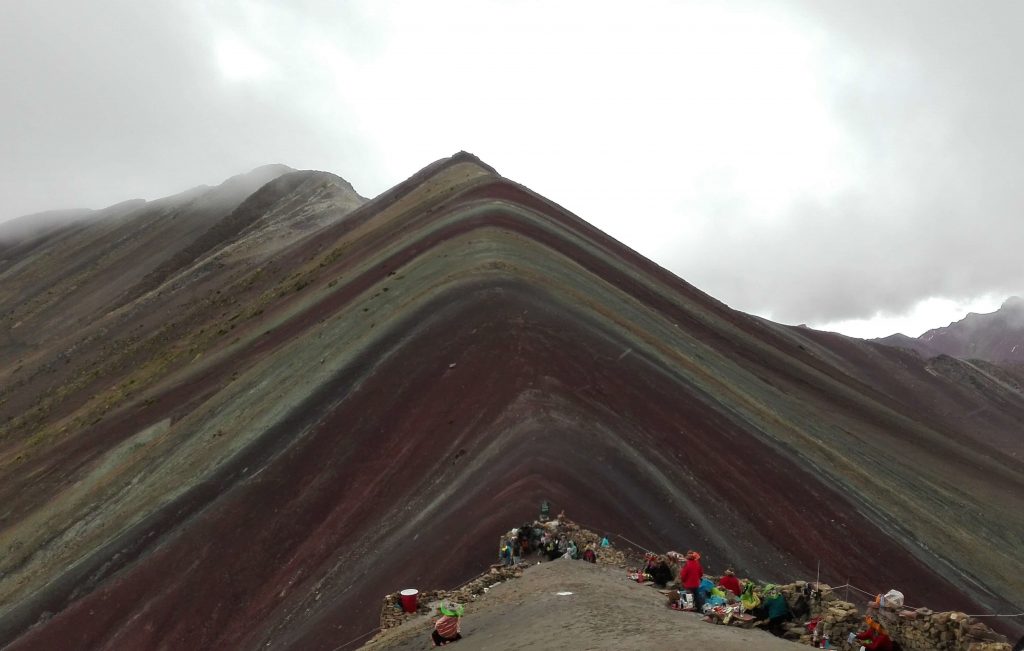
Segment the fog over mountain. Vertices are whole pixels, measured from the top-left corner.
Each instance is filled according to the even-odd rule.
[[[970,313],[962,319],[947,326],[930,330],[915,338],[897,334],[876,340],[880,343],[914,350],[928,358],[943,354],[962,359],[978,359],[999,363],[1024,363],[1024,298],[1011,297],[995,312],[987,314]]]
[[[1024,86],[1016,67],[1024,54],[1016,29],[1024,20],[1024,6],[1012,0],[987,2],[984,9],[952,0],[834,4],[797,0],[772,3],[651,0],[625,10],[614,4],[452,0],[428,5],[410,0],[164,2],[145,7],[131,0],[108,0],[102,8],[69,0],[40,0],[5,4],[0,22],[0,76],[11,91],[0,108],[0,220],[51,210],[103,208],[131,196],[153,200],[272,161],[339,174],[373,197],[429,161],[460,147],[476,152],[662,265],[736,308],[787,323],[806,323],[859,336],[920,333],[973,311],[991,311],[1007,296],[1024,294],[1018,259],[1024,240],[1018,214],[1024,195],[1015,171],[1024,168],[1024,135],[1017,125]]]

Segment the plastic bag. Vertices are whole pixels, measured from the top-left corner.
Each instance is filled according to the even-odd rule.
[[[903,593],[894,589],[892,589],[884,595],[884,603],[891,606],[900,607],[904,606],[904,597]]]

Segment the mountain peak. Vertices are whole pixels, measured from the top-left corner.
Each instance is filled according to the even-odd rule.
[[[1018,296],[1011,296],[1004,301],[999,310],[989,313],[970,313],[944,327],[932,329],[915,338],[893,335],[875,340],[887,345],[915,350],[924,357],[933,357],[943,354],[960,359],[979,359],[999,363],[1024,362],[1024,299]]]
[[[493,172],[475,157],[457,152],[364,203],[336,178],[317,172],[289,172],[244,195],[244,175],[199,195],[151,203],[129,215],[0,254],[0,359],[4,549],[0,563],[0,648],[121,647],[155,647],[325,649],[343,646],[380,623],[381,596],[409,586],[458,586],[493,560],[496,523],[521,522],[543,499],[653,549],[699,549],[710,564],[773,580],[799,574],[866,586],[896,586],[940,609],[1015,613],[1024,589],[1005,569],[1024,565],[1024,549],[1003,542],[1021,536],[1024,400],[1011,389],[1018,377],[943,358],[932,364],[808,329],[794,330],[734,311],[549,200]],[[949,500],[936,500],[934,477],[964,478]],[[971,575],[947,571],[944,558],[955,558]],[[252,182],[283,170],[273,166],[249,173]],[[579,594],[597,594],[608,588],[593,582]]]
[[[223,188],[232,187],[240,187],[251,188],[250,192],[254,191],[266,183],[283,175],[296,171],[287,165],[279,164],[268,164],[257,167],[246,173],[236,175],[229,178],[222,183],[219,187]]]
[[[1024,298],[1017,296],[1011,296],[1004,301],[1000,308],[1000,311],[1009,310],[1019,311],[1020,310],[1024,310]]]

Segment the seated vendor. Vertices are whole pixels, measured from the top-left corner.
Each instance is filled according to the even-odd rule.
[[[739,580],[735,575],[733,570],[731,569],[726,569],[724,574],[719,581],[719,586],[733,593],[734,596],[739,596],[742,592]]]
[[[674,574],[664,556],[658,556],[655,564],[647,570],[652,580],[657,587],[664,588],[669,582],[673,580]]]
[[[892,651],[893,647],[892,640],[881,627],[877,628],[870,628],[855,637],[862,642],[863,648],[867,651]]]

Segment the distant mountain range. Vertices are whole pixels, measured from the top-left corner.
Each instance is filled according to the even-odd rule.
[[[1024,298],[1010,297],[996,312],[985,314],[971,313],[961,320],[944,327],[931,329],[915,339],[900,333],[872,340],[882,344],[912,350],[927,358],[946,355],[960,359],[978,359],[996,363],[1024,363]]]

